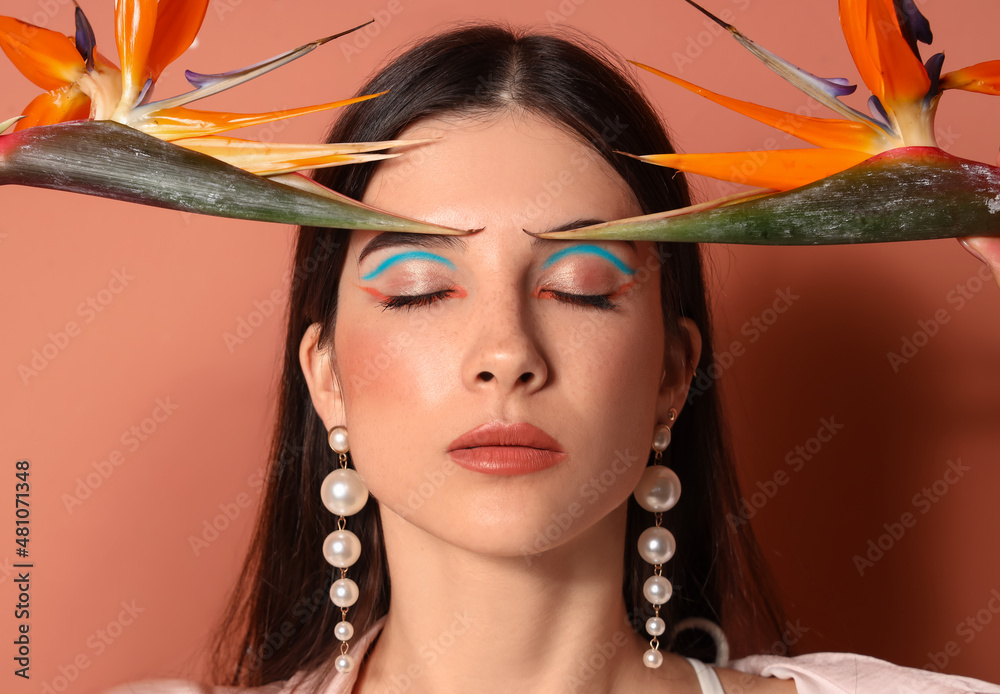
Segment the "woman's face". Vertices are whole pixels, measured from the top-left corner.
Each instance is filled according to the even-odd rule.
[[[500,555],[527,554],[577,537],[628,499],[646,462],[654,429],[672,407],[680,411],[690,376],[685,365],[695,359],[676,339],[666,344],[659,292],[659,261],[654,243],[537,240],[524,232],[573,227],[642,213],[622,179],[583,141],[538,115],[508,113],[482,118],[459,116],[420,122],[401,134],[404,139],[438,138],[380,166],[362,200],[385,210],[452,227],[483,230],[466,237],[406,235],[390,244],[368,245],[399,235],[352,231],[340,286],[332,362],[337,375],[322,395],[321,368],[310,382],[314,403],[328,428],[341,423],[348,429],[353,463],[383,508],[443,540],[474,551]],[[459,436],[489,422],[530,423],[556,440],[564,455],[548,455],[545,469],[496,475],[463,467],[450,447]],[[488,451],[479,462],[490,465]]]

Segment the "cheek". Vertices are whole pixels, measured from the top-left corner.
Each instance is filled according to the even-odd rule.
[[[596,396],[602,402],[596,403],[607,415],[618,418],[617,413],[639,411],[651,416],[662,370],[664,335],[658,304],[647,306],[648,300],[627,309],[632,315],[624,316],[611,312],[589,312],[582,318],[571,318],[563,324],[551,326],[549,341],[562,372],[568,376],[566,385],[580,397],[591,400]]]
[[[412,311],[401,310],[397,315],[372,317],[369,310],[352,323],[345,315],[345,327],[338,336],[336,349],[348,408],[361,415],[374,411],[410,410],[419,403],[430,405],[447,400],[448,390],[454,388],[458,375],[454,361],[460,334],[451,334],[443,321],[436,318],[437,309],[428,306]]]
[[[419,311],[394,316],[364,317],[362,312],[353,313],[349,308],[339,315],[335,342],[353,459],[357,468],[376,497],[389,502],[395,489],[412,486],[406,475],[418,472],[419,464],[414,460],[407,466],[400,467],[403,450],[431,452],[440,447],[440,432],[428,427],[428,422],[413,413],[442,411],[453,398],[457,376],[449,346],[455,344],[439,331],[433,321]]]
[[[570,437],[579,447],[575,452],[582,466],[572,474],[585,481],[580,493],[585,506],[600,514],[608,512],[629,495],[649,454],[655,422],[656,403],[663,362],[664,330],[657,297],[655,304],[644,305],[634,315],[651,317],[641,320],[617,314],[596,314],[550,333],[557,351],[556,362],[560,368],[563,393],[559,403],[564,426],[573,431]],[[570,487],[576,490],[573,480],[567,480]]]

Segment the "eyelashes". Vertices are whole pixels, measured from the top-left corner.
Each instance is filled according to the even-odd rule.
[[[440,299],[444,298],[453,294],[455,290],[447,289],[431,293],[420,295],[411,295],[388,296],[383,300],[378,302],[383,308],[383,310],[389,310],[405,308],[410,309],[419,307],[429,305]]]
[[[618,310],[619,304],[612,301],[612,297],[620,293],[620,290],[610,294],[586,295],[575,294],[553,290],[542,290],[538,293],[549,294],[559,301],[572,306],[609,311]],[[446,289],[431,293],[419,295],[410,295],[388,296],[383,300],[378,302],[385,310],[411,309],[429,305],[456,293],[455,289]]]
[[[552,295],[558,300],[576,306],[590,307],[602,310],[618,310],[619,304],[611,301],[611,298],[620,292],[615,292],[611,294],[585,295],[574,294],[552,290],[543,290],[543,292]]]

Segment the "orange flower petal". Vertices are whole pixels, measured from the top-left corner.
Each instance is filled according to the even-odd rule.
[[[32,127],[76,120],[84,120],[89,117],[90,109],[90,98],[74,85],[69,85],[64,88],[43,93],[30,102],[23,112],[24,118],[18,121],[14,129],[16,131]]]
[[[154,81],[158,79],[164,68],[175,60],[189,48],[201,27],[210,0],[160,0],[157,10],[155,31],[149,55],[148,64],[151,77]]]
[[[123,83],[123,91],[120,109],[128,110],[133,107],[149,75],[148,66],[148,58],[156,24],[157,0],[116,0],[116,13],[115,36],[121,67]]]
[[[283,174],[301,170],[368,161],[375,161],[400,156],[396,154],[343,153],[335,150],[341,145],[333,144],[326,145],[270,143],[224,137],[196,137],[176,140],[174,144],[203,153],[258,175]]]
[[[688,172],[728,181],[778,190],[786,190],[798,187],[844,170],[869,158],[867,153],[848,150],[830,149],[803,149],[799,150],[773,150],[742,152],[702,154],[657,154],[638,157],[642,160]]]
[[[791,113],[720,95],[659,70],[634,61],[630,62],[729,109],[776,128],[817,146],[838,149],[853,149],[875,154],[882,151],[885,140],[875,129],[863,123],[839,119],[818,118]]]
[[[881,98],[884,92],[881,70],[878,61],[878,54],[870,51],[866,37],[868,22],[868,0],[840,0],[839,5],[840,21],[844,35],[854,62],[862,79],[871,92]]]
[[[182,106],[153,112],[148,118],[131,124],[134,127],[157,137],[168,141],[188,137],[208,135],[330,109],[355,103],[379,96],[382,92],[318,105],[272,112],[245,114],[194,110]]]
[[[60,89],[75,81],[85,70],[85,64],[73,41],[65,35],[6,16],[0,16],[0,46],[19,71],[35,84],[43,89],[49,90]]]
[[[915,102],[923,99],[930,88],[930,81],[925,67],[913,52],[902,34],[895,11],[893,0],[868,0],[867,42],[872,55],[876,56],[884,86],[881,94],[875,93],[888,111],[894,110],[894,104],[898,103]]]
[[[984,62],[945,74],[941,79],[941,89],[958,89],[994,95],[1000,95],[1000,60]]]

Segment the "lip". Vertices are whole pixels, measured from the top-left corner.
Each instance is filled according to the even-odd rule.
[[[549,468],[565,458],[566,454],[556,440],[541,429],[526,422],[518,423],[490,422],[470,430],[453,441],[448,448],[448,453],[456,463],[467,469],[485,474],[504,475],[524,474]]]

